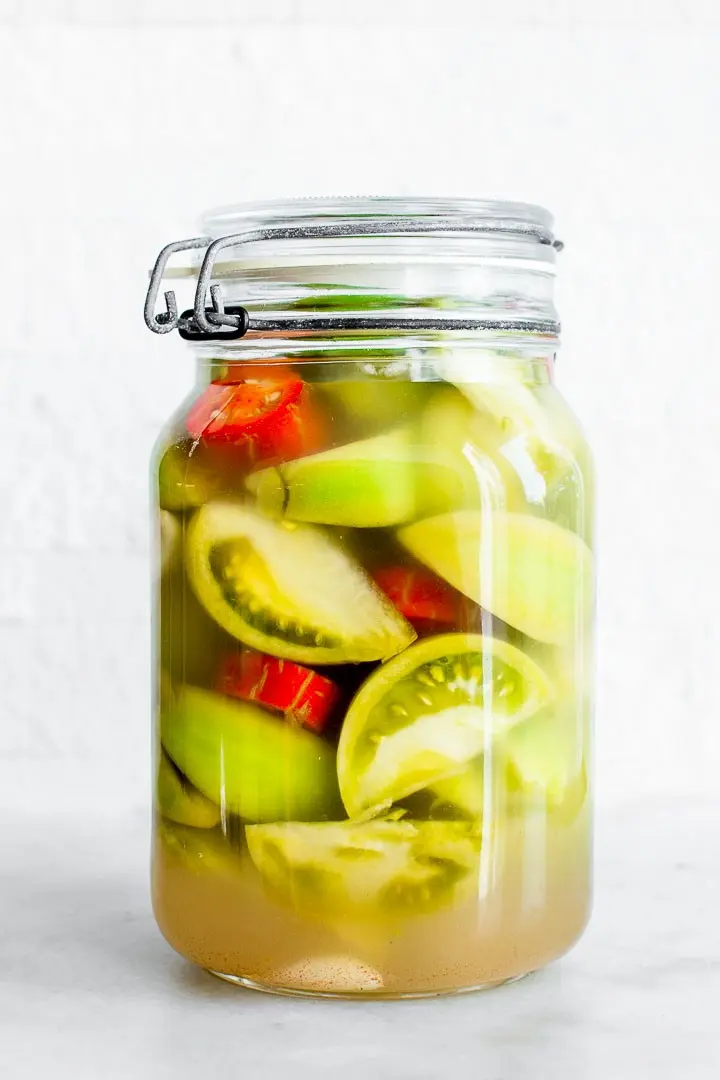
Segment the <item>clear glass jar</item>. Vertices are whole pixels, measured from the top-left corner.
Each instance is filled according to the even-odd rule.
[[[156,766],[153,890],[157,922],[173,948],[202,967],[246,986],[291,993],[400,997],[463,991],[514,979],[562,955],[583,931],[589,912],[591,856],[590,759],[593,600],[592,469],[583,434],[553,382],[557,329],[552,293],[557,245],[545,210],[517,204],[376,199],[320,201],[233,208],[206,216],[194,251],[231,234],[207,256],[192,314],[179,321],[197,356],[197,386],[159,441],[154,476],[158,504]],[[170,273],[161,261],[155,274],[195,287],[200,259]],[[146,317],[153,330],[170,330],[178,316],[155,320],[151,295]]]

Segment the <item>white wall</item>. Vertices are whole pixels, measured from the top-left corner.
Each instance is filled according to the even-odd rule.
[[[718,343],[720,220],[720,8],[716,2],[509,0],[469,4],[386,2],[127,0],[0,1],[0,226],[2,230],[0,332],[0,792],[18,802],[71,801],[104,795],[107,807],[146,799],[149,659],[146,460],[157,429],[191,384],[192,365],[179,340],[154,338],[143,327],[141,310],[148,266],[163,242],[192,233],[199,210],[225,202],[282,195],[384,192],[519,197],[551,207],[567,247],[560,263],[564,343],[557,375],[597,448],[601,492],[598,756],[600,802],[716,786],[720,763],[720,587],[717,507],[720,491],[720,347]]]

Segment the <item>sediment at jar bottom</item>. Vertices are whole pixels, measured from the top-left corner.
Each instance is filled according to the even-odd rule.
[[[572,825],[546,829],[543,848],[541,820],[518,822],[507,830],[481,874],[475,893],[449,909],[402,919],[379,911],[364,919],[348,913],[334,920],[297,911],[268,894],[249,860],[236,853],[232,869],[206,868],[203,872],[182,861],[160,837],[156,838],[153,869],[155,914],[164,936],[179,953],[206,969],[251,980],[274,988],[323,993],[395,994],[445,992],[506,980],[536,969],[564,954],[581,934],[589,914],[589,828],[586,811]]]

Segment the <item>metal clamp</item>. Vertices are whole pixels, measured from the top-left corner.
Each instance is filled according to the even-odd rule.
[[[285,240],[441,233],[465,233],[515,235],[532,238],[559,251],[563,245],[544,226],[507,219],[470,223],[444,217],[424,218],[369,218],[313,225],[289,225],[282,223],[218,238],[198,237],[169,244],[161,250],[152,271],[144,308],[145,323],[152,332],[162,334],[177,328],[184,339],[195,341],[237,339],[251,330],[314,328],[363,329],[435,329],[449,324],[458,329],[506,329],[512,326],[519,330],[547,333],[558,332],[557,324],[550,320],[519,320],[516,324],[500,319],[462,320],[462,326],[455,320],[427,320],[346,318],[341,314],[320,321],[306,318],[271,319],[251,316],[240,304],[225,307],[220,285],[210,285],[218,255],[225,249],[270,240]],[[155,307],[163,275],[169,258],[178,251],[206,248],[198,276],[193,309],[178,315],[175,293],[171,289],[165,292],[166,312],[155,314]]]
[[[166,308],[166,312],[155,314],[155,307],[158,294],[167,263],[172,255],[180,251],[207,247],[212,241],[207,237],[197,237],[190,239],[171,243],[165,246],[158,255],[151,274],[144,309],[144,317],[147,327],[153,332],[159,334],[167,333],[179,326],[177,303],[174,291],[169,290],[164,293]]]
[[[220,311],[213,308],[207,308],[205,314],[208,319],[213,320],[219,313],[224,319],[223,325],[227,325],[230,329],[205,331],[198,328],[193,309],[188,309],[183,312],[178,322],[178,330],[181,338],[188,341],[197,342],[216,340],[230,340],[239,338],[245,335],[249,327],[250,318],[247,310],[240,305],[230,305]],[[224,320],[233,318],[233,323]]]

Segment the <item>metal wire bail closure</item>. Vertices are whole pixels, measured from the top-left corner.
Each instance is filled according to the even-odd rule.
[[[166,312],[155,314],[155,307],[163,276],[170,257],[180,251],[207,247],[211,239],[203,236],[174,242],[167,245],[160,251],[152,270],[144,307],[144,319],[147,326],[153,333],[164,334],[176,329],[180,323],[177,310],[177,303],[174,291],[170,290],[165,292]]]
[[[340,312],[318,319],[306,314],[281,318],[250,314],[242,305],[225,306],[220,284],[210,285],[218,255],[225,249],[263,241],[438,233],[461,233],[496,234],[526,236],[561,251],[563,246],[543,225],[500,219],[473,223],[445,217],[419,220],[407,216],[394,219],[370,219],[301,226],[280,224],[216,238],[198,237],[168,244],[160,251],[152,271],[144,308],[145,323],[153,333],[163,334],[177,328],[184,339],[198,341],[233,339],[244,336],[248,330],[348,329],[419,329],[488,329],[555,334],[559,333],[559,324],[552,320],[486,318],[482,319],[376,317],[370,318],[347,316]],[[175,252],[206,247],[198,278],[193,308],[178,315],[175,293],[171,290],[165,292],[166,312],[155,313],[157,297],[168,260]]]

